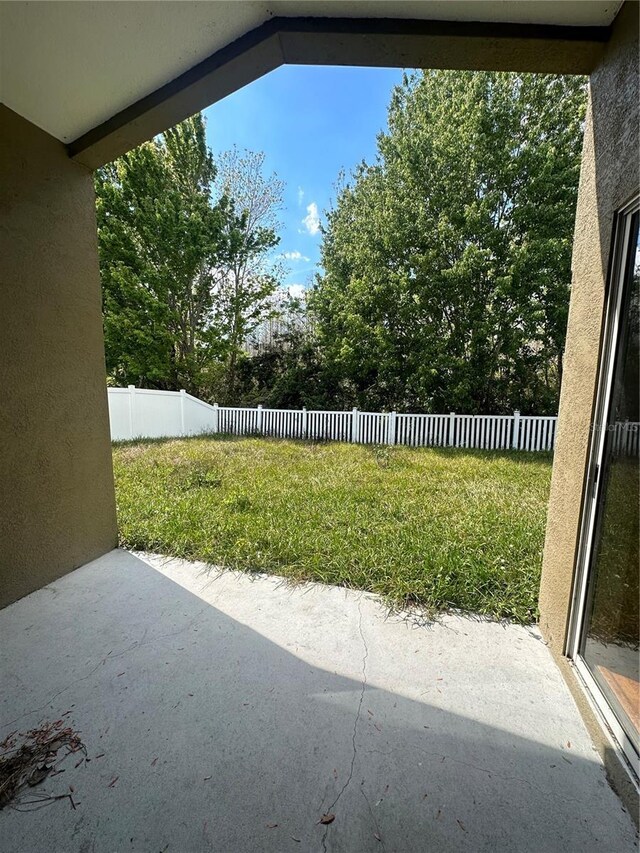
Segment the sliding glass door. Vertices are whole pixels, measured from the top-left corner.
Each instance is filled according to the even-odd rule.
[[[574,622],[573,656],[577,666],[609,726],[637,773],[640,723],[639,586],[640,564],[639,546],[640,504],[639,436],[640,347],[639,334],[640,284],[639,206],[637,201],[620,214],[617,225],[599,391],[594,418],[590,473],[586,497]]]

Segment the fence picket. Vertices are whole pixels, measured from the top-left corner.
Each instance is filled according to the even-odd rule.
[[[138,437],[173,437],[209,432],[242,436],[259,435],[283,438],[347,441],[365,444],[396,444],[414,447],[452,447],[494,450],[518,449],[533,452],[554,450],[558,417],[522,415],[517,411],[510,415],[419,414],[350,411],[292,410],[211,405],[183,392],[153,391],[130,386],[126,388],[108,388],[112,441]],[[640,424],[620,422],[612,427],[611,447],[614,454],[638,455],[640,447]]]

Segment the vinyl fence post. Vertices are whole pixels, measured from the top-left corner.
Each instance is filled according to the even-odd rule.
[[[180,406],[181,428],[181,435],[184,436],[186,435],[185,411],[186,405],[186,390],[180,388]]]
[[[448,443],[448,446],[455,446],[455,422],[456,414],[452,411],[449,415]]]
[[[352,443],[358,443],[360,439],[359,420],[359,414],[358,410],[355,406],[352,410],[352,424],[351,439]]]
[[[259,434],[262,434],[263,418],[263,408],[260,403],[257,407],[257,418],[256,427]]]
[[[388,414],[387,423],[387,445],[395,445],[396,421],[396,411],[392,411]]]
[[[515,410],[513,414],[513,429],[512,446],[515,450],[519,449],[520,425],[520,410]]]
[[[132,440],[135,436],[135,385],[128,385],[129,397],[129,425],[130,437]]]
[[[219,407],[217,403],[214,403],[213,406],[214,411],[213,412],[213,430],[214,434],[218,434],[220,432],[219,425]]]
[[[302,411],[301,436],[302,440],[307,438],[307,411],[306,407],[303,407]]]

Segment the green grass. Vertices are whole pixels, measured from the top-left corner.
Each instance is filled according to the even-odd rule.
[[[433,611],[454,608],[528,623],[535,619],[551,465],[550,455],[500,452],[378,447],[251,438],[210,438],[114,444],[114,463],[121,544],[125,547],[202,560],[220,566],[346,586],[380,593],[392,604],[418,603]]]

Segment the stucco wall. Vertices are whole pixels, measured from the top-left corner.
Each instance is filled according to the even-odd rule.
[[[616,20],[614,32],[603,60],[591,77],[576,220],[572,267],[573,276],[557,437],[547,525],[540,599],[541,627],[547,641],[558,651],[564,651],[573,579],[584,479],[597,374],[605,289],[614,214],[639,188],[640,92],[638,82],[638,3],[626,3]]]
[[[115,547],[117,537],[105,377],[94,199],[91,172],[70,160],[63,145],[0,104],[0,215],[1,219],[0,342],[0,599],[1,607]]]
[[[638,3],[625,3],[615,22],[613,35],[603,60],[591,77],[575,232],[572,288],[556,447],[550,497],[540,594],[541,630],[563,670],[616,787],[632,810],[638,806],[635,794],[569,665],[560,657],[565,653],[580,524],[583,486],[587,463],[592,415],[596,386],[608,267],[614,215],[639,189],[640,94],[638,72]]]

